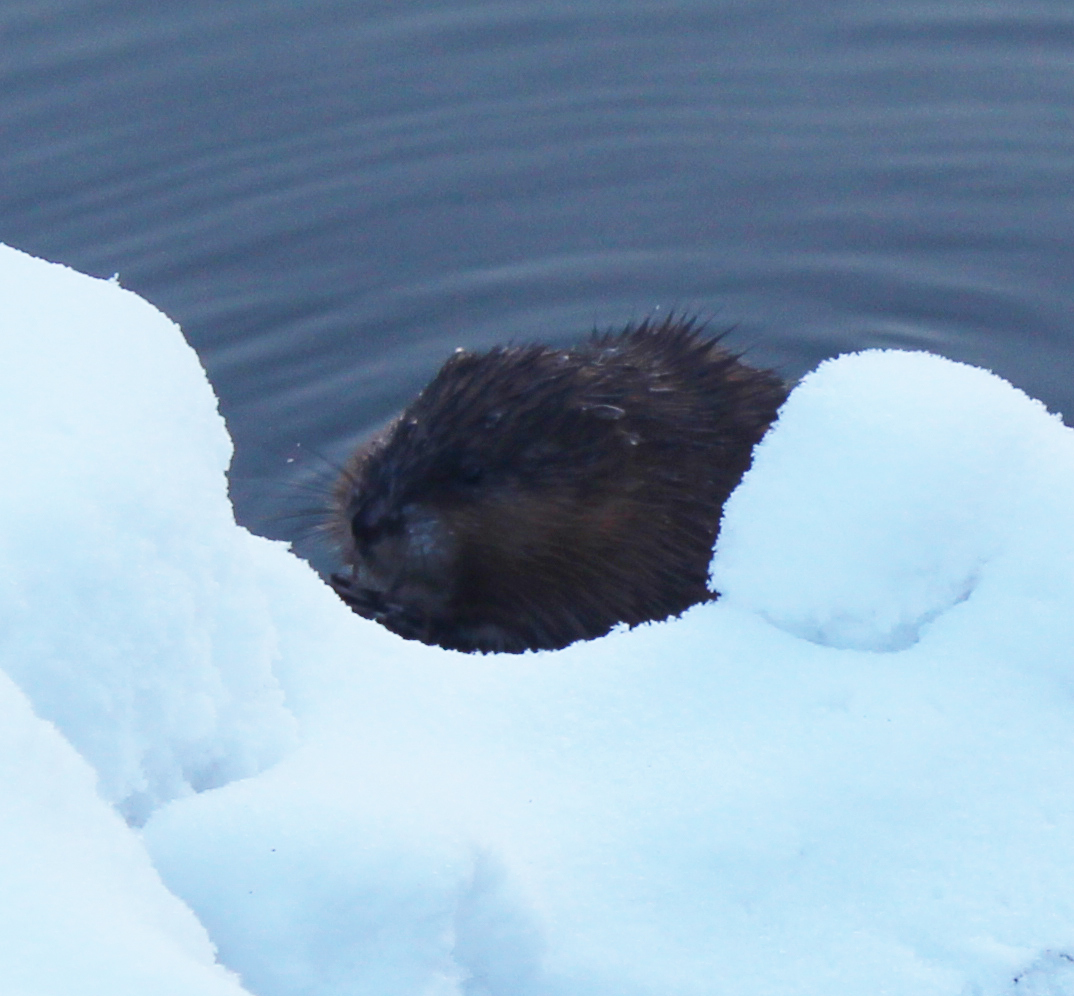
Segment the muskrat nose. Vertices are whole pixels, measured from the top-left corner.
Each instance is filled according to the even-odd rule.
[[[403,533],[404,521],[400,512],[390,510],[377,503],[361,506],[351,517],[351,532],[358,547],[369,547],[385,537]]]

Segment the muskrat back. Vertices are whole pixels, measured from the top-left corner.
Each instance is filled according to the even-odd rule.
[[[614,626],[666,618],[716,596],[707,588],[707,574],[724,502],[749,466],[753,448],[774,420],[788,388],[774,372],[749,367],[691,320],[672,316],[660,322],[647,320],[565,351],[538,345],[496,348],[484,353],[456,352],[409,407],[381,433],[356,450],[335,486],[329,522],[347,570],[331,576],[331,584],[348,606],[405,637],[458,650],[515,652],[554,648],[605,634]]]

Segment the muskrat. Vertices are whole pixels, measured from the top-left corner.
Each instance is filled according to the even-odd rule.
[[[672,315],[659,322],[648,318],[617,333],[596,334],[576,349],[556,349],[540,345],[499,347],[480,354],[457,350],[405,412],[353,454],[335,485],[327,524],[349,569],[331,576],[331,586],[355,612],[411,639],[462,651],[507,652],[557,648],[606,634],[613,626],[663,619],[716,596],[707,586],[707,573],[724,503],[750,464],[753,446],[761,439],[787,395],[787,386],[774,372],[745,365],[695,320]]]

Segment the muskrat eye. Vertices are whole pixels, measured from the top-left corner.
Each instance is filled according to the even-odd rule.
[[[472,461],[466,461],[459,465],[456,472],[456,479],[460,482],[469,485],[475,485],[480,483],[484,479],[485,473],[483,466],[476,462]]]
[[[581,410],[597,418],[605,420],[613,421],[621,419],[626,416],[626,411],[621,407],[609,404],[586,404],[581,406]]]

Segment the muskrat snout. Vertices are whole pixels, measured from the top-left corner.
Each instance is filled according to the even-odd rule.
[[[415,615],[434,615],[443,610],[451,590],[455,555],[454,544],[441,516],[431,509],[418,504],[395,507],[374,501],[361,503],[352,498],[350,520],[350,535],[342,550],[344,563],[351,568],[350,578],[342,574],[332,575],[333,586],[357,612],[359,605],[367,605],[381,615],[393,607],[406,608]]]

